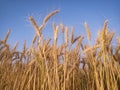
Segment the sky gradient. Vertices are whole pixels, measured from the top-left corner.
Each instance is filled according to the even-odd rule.
[[[46,26],[43,31],[44,36],[48,38],[52,36],[53,36],[52,27],[52,23],[54,22],[57,24],[63,23],[65,25],[70,26],[68,27],[74,26],[75,30],[75,35],[79,35],[78,34],[86,36],[84,25],[85,20],[88,24],[91,30],[93,41],[97,35],[97,31],[102,28],[103,24],[106,19],[109,21],[108,28],[112,31],[116,32],[116,36],[120,36],[120,8],[120,1],[118,0],[18,0],[0,0],[0,40],[4,38],[9,28],[12,31],[8,40],[8,43],[12,45],[12,46],[16,43],[14,42],[19,42],[19,47],[17,48],[22,48],[24,42],[26,39],[28,47],[31,43],[31,41],[35,33],[35,31],[28,18],[30,17],[28,16],[33,16],[39,26],[44,18],[44,17],[52,11],[58,9],[60,10],[60,12],[51,18],[48,22]]]

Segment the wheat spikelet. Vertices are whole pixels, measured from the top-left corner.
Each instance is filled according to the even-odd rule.
[[[102,31],[102,41],[105,41],[106,31],[107,33],[107,27],[108,21],[107,19],[104,23],[104,25]]]
[[[44,24],[40,25],[39,29],[40,33],[40,35],[43,28],[44,28]]]
[[[47,24],[45,23],[54,15],[60,11],[58,10],[56,10],[52,12],[46,16],[43,22],[43,24]]]
[[[35,29],[38,36],[40,36],[40,33],[39,28],[32,16],[30,16],[29,19],[33,25]]]
[[[74,36],[74,28],[72,26],[72,31],[71,35],[70,39],[71,37],[70,41],[72,45],[73,44]]]
[[[68,27],[65,27],[65,42],[68,46]]]
[[[112,40],[115,33],[113,32],[109,33],[108,33],[106,37],[106,40],[108,41],[106,41],[108,46],[109,46]]]
[[[4,43],[6,43],[10,33],[10,31],[9,29],[4,39]]]
[[[75,48],[75,51],[79,51],[80,49],[80,47],[84,38],[84,36],[79,36],[79,38]]]
[[[56,26],[55,35],[56,41],[58,38],[58,32],[59,26]]]
[[[52,39],[48,39],[46,42],[46,46],[48,46],[51,40]]]
[[[59,26],[57,26],[54,24],[53,24],[54,36],[54,41],[57,41],[58,34],[58,30]]]
[[[22,52],[23,56],[26,52],[26,42],[25,40]]]
[[[64,26],[65,25],[61,24],[60,25],[62,32],[63,34],[65,30],[64,27]]]
[[[99,30],[97,34],[97,38],[95,44],[95,45],[99,44],[101,40],[101,32]]]
[[[15,51],[18,45],[18,42],[16,42],[13,48],[13,51]]]
[[[79,47],[81,45],[84,38],[84,36],[79,36],[82,38],[80,38],[76,47]]]
[[[88,40],[90,41],[91,39],[91,35],[90,30],[87,23],[85,21],[84,25],[86,30]]]
[[[73,43],[74,43],[78,40],[80,40],[78,39],[82,36],[76,36],[78,37],[74,38]]]

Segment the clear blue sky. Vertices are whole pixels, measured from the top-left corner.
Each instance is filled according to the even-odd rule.
[[[85,30],[83,25],[85,21],[87,22],[90,28],[92,33],[93,39],[95,39],[98,29],[102,29],[101,28],[105,20],[108,19],[109,21],[109,29],[116,32],[116,36],[120,36],[120,0],[0,0],[0,39],[3,39],[7,32],[9,28],[11,29],[11,33],[9,38],[8,41],[11,45],[15,45],[13,44],[18,41],[19,43],[19,48],[22,48],[23,43],[26,39],[28,45],[30,45],[32,39],[34,35],[35,31],[28,19],[28,17],[32,15],[35,19],[39,25],[40,25],[44,17],[50,12],[56,9],[58,9],[61,11],[49,20],[43,32],[46,37],[51,37],[51,35],[53,35],[51,24],[52,26],[52,22],[56,22],[57,24],[62,23],[69,26],[74,26],[75,28],[75,33],[76,35],[81,34],[85,34]]]

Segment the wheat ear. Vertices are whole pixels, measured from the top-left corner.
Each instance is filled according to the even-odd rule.
[[[90,41],[91,39],[91,35],[89,27],[87,23],[85,21],[84,25],[86,30],[88,40]]]

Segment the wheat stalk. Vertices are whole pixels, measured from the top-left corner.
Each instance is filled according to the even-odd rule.
[[[32,41],[32,46],[36,41],[37,37],[36,33]]]

